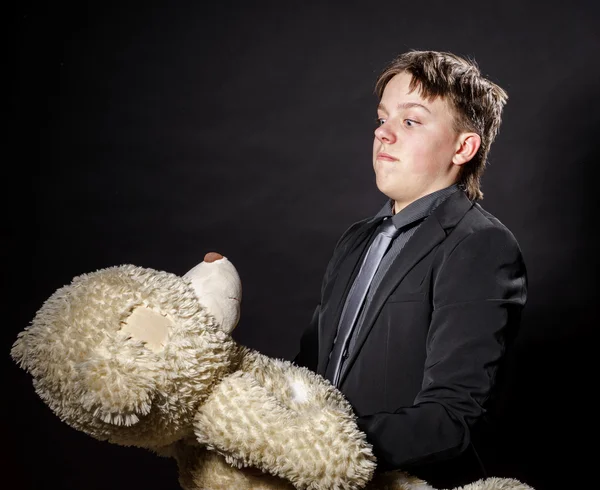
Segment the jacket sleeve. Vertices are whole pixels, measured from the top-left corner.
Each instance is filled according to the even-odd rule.
[[[314,372],[317,368],[318,362],[318,320],[320,309],[320,305],[317,305],[313,313],[313,315],[309,325],[303,333],[300,342],[300,349],[299,351],[293,360],[293,363],[301,367],[305,367]]]
[[[520,249],[514,237],[506,228],[498,226],[476,230],[462,239],[447,256],[432,276],[432,312],[426,344],[426,361],[421,389],[411,407],[400,407],[393,412],[381,412],[358,418],[358,424],[373,445],[381,469],[410,468],[455,457],[461,454],[471,444],[470,431],[478,419],[485,413],[484,404],[491,394],[499,365],[504,355],[507,343],[518,326],[522,309],[526,302],[527,280],[525,267]]]

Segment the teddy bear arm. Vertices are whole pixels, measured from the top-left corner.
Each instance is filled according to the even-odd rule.
[[[317,411],[309,418],[286,407],[249,373],[238,372],[225,378],[215,389],[196,414],[194,425],[195,436],[200,443],[223,454],[229,462],[240,467],[252,466],[288,480],[298,489],[339,489],[356,490],[362,488],[372,477],[375,466],[370,449],[363,441],[353,424],[344,424],[338,413],[325,410]]]
[[[340,392],[329,381],[304,367],[300,367],[288,361],[271,358],[257,352],[253,352],[246,356],[242,370],[251,373],[255,379],[285,405],[299,412],[304,410],[308,412],[318,409],[326,409],[335,410],[348,417],[354,416],[352,407]]]

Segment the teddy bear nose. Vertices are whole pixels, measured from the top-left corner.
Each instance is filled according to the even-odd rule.
[[[204,260],[205,262],[210,263],[221,259],[224,257],[220,254],[215,252],[210,252],[205,255]]]

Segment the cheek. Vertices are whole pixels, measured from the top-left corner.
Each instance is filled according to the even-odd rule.
[[[435,152],[431,151],[431,148],[421,147],[413,153],[413,157],[411,160],[410,170],[415,174],[420,175],[429,173],[434,165]]]
[[[440,159],[442,159],[447,152],[445,146],[438,141],[430,139],[425,139],[423,140],[415,141],[412,149],[410,161],[410,172],[417,175],[429,175],[436,172],[440,165]]]

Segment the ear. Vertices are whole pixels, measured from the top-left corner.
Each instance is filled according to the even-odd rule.
[[[481,146],[481,138],[477,133],[471,132],[459,133],[455,154],[454,154],[452,161],[456,165],[463,165],[473,158]]]

